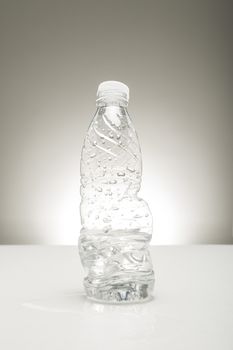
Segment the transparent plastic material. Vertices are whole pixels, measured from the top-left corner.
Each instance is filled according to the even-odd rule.
[[[141,152],[137,135],[126,108],[129,94],[124,84],[117,82],[106,82],[99,85],[97,96],[97,110],[87,132],[82,150],[81,161],[81,201],[80,210],[82,227],[79,239],[79,249],[81,260],[87,274],[84,280],[85,289],[88,297],[105,302],[135,302],[147,300],[151,297],[154,283],[154,273],[148,247],[152,233],[152,215],[146,202],[137,196],[141,184],[142,168]],[[105,89],[110,85],[111,89]]]

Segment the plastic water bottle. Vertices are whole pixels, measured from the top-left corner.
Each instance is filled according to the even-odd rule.
[[[105,302],[135,302],[147,300],[151,297],[154,283],[154,274],[151,259],[148,248],[152,233],[152,215],[146,202],[137,196],[141,182],[142,168],[141,151],[137,135],[127,110],[129,95],[129,89],[125,84],[115,81],[106,81],[99,85],[97,93],[97,110],[87,132],[82,149],[81,162],[81,201],[80,210],[82,227],[79,239],[79,249],[81,260],[87,274],[84,280],[84,287],[89,298]]]

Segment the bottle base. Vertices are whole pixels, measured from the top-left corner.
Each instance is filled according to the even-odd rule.
[[[153,279],[146,282],[135,282],[135,281],[120,283],[121,282],[115,283],[109,283],[104,286],[97,286],[93,284],[87,279],[84,280],[84,285],[87,297],[91,300],[103,303],[136,303],[145,302],[149,301],[153,299],[152,293],[154,285],[154,281]]]

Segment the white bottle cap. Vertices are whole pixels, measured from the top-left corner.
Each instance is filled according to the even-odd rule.
[[[129,99],[129,90],[128,86],[121,82],[117,81],[105,81],[101,83],[100,83],[98,87],[97,94],[97,100],[101,99],[102,98],[107,95],[115,95],[122,96],[127,102]]]

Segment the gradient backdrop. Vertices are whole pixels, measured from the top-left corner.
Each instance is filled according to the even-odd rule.
[[[95,95],[98,83],[104,80],[119,80],[129,85],[131,95],[129,110],[139,135],[143,156],[144,175],[140,195],[149,202],[154,218],[154,244],[219,243],[232,243],[233,179],[232,52],[232,40],[233,22],[231,1],[186,1],[166,0],[154,1],[120,0],[114,1],[0,0],[1,61],[0,82],[1,92],[0,121],[0,243],[18,244],[25,243],[60,244],[76,244],[80,228],[79,211],[79,164],[81,147],[86,130],[95,111]]]

